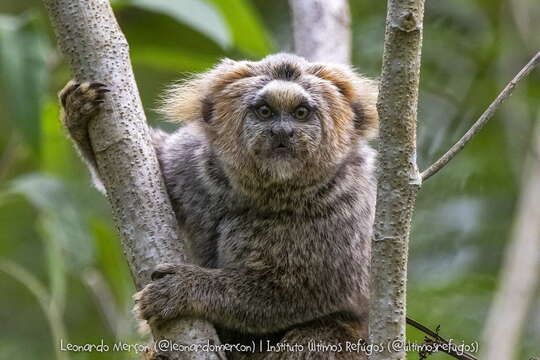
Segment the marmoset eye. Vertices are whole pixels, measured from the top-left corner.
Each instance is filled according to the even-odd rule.
[[[304,106],[299,106],[294,110],[293,115],[296,119],[302,120],[307,118],[310,113],[309,109]]]
[[[266,105],[260,105],[256,110],[257,115],[261,118],[266,119],[270,118],[273,114],[272,110]]]

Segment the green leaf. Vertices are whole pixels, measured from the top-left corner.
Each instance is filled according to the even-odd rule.
[[[63,183],[56,178],[37,174],[31,174],[15,179],[11,184],[9,192],[22,195],[35,207],[39,210],[38,227],[44,241],[50,287],[52,299],[59,309],[63,310],[66,299],[66,270],[77,273],[92,263],[94,253],[88,229],[80,210],[75,204],[73,196]]]
[[[227,25],[220,14],[213,5],[201,0],[184,0],[180,1],[162,0],[132,0],[131,5],[155,12],[166,14],[206,35],[224,48],[228,48],[232,46],[232,39]]]
[[[62,181],[56,178],[40,174],[29,174],[15,179],[11,184],[9,192],[24,195],[31,204],[39,210],[41,218],[40,224],[48,246],[57,247],[62,250],[62,257],[71,270],[79,271],[86,266],[90,265],[93,260],[94,253],[87,225],[83,215],[83,210],[78,207],[74,195]]]
[[[75,151],[72,150],[73,147],[67,136],[66,132],[60,122],[60,111],[58,101],[52,97],[46,100],[42,108],[41,123],[41,141],[40,166],[40,171],[67,179],[77,178],[81,176],[81,171],[80,161],[76,158]]]
[[[214,41],[191,27],[161,13],[147,12],[138,8],[132,8],[118,12],[118,18],[124,32],[130,43],[131,56],[137,76],[147,85],[142,90],[143,94],[156,79],[152,73],[150,79],[144,80],[144,76],[148,75],[148,67],[165,72],[171,72],[176,78],[178,73],[203,71],[214,65],[217,59],[226,56],[226,52]],[[147,32],[150,27],[152,32]],[[143,77],[138,76],[142,73]]]
[[[21,284],[35,297],[46,316],[52,333],[52,343],[56,353],[56,359],[61,360],[68,360],[69,356],[64,352],[60,351],[58,345],[61,339],[66,339],[66,331],[62,317],[62,313],[54,299],[50,297],[46,288],[33,274],[29,272],[23,267],[16,263],[6,259],[0,258],[0,271],[10,276]]]
[[[195,53],[190,53],[186,51],[182,50],[153,46],[141,46],[137,48],[137,50],[132,52],[132,58],[133,62],[139,65],[144,65],[171,71],[174,72],[198,72],[206,70],[212,67],[215,63],[215,57],[207,55]]]
[[[26,141],[31,147],[35,153],[39,153],[40,141],[40,113],[42,97],[46,90],[47,80],[46,58],[50,52],[50,47],[42,26],[33,14],[26,14],[19,17],[0,15],[0,74],[2,79],[0,86],[8,111],[7,117],[11,120],[14,127],[20,131]]]
[[[272,52],[272,45],[269,37],[264,27],[258,14],[249,1],[243,0],[208,0],[220,9],[228,24],[234,38],[235,47],[239,50],[248,55],[259,57],[264,56]]]
[[[96,262],[100,270],[105,276],[118,304],[120,304],[124,307],[128,305],[134,290],[133,282],[130,273],[126,259],[123,255],[123,251],[116,230],[98,218],[93,218],[90,223],[93,236],[95,241],[96,255]]]
[[[45,254],[46,256],[51,297],[61,311],[64,309],[66,300],[67,281],[65,256],[60,239],[57,234],[58,225],[53,218],[41,215],[38,219],[38,228],[44,240]]]

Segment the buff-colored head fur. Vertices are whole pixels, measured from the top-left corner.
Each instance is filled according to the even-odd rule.
[[[255,171],[263,177],[290,178],[300,174],[306,178],[306,173],[332,167],[340,163],[361,139],[368,139],[377,135],[378,119],[376,108],[377,83],[356,73],[348,66],[334,64],[312,63],[294,55],[278,54],[269,56],[258,62],[224,60],[211,70],[171,87],[165,95],[162,110],[170,120],[185,122],[195,122],[201,126],[226,163],[237,168],[235,173],[244,171],[252,176]],[[274,156],[274,129],[285,124],[290,127],[291,139],[286,139],[289,156],[282,156],[284,151],[280,150],[280,156]],[[308,109],[310,118],[298,122],[292,115],[299,106]],[[262,119],[257,110],[263,104],[268,107],[276,119]]]

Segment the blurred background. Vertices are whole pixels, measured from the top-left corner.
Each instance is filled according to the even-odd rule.
[[[135,359],[135,353],[60,353],[59,339],[79,344],[122,341],[141,342],[130,312],[134,289],[106,199],[91,187],[90,178],[60,126],[56,94],[70,78],[69,70],[58,51],[43,7],[38,0],[1,0],[0,5],[0,324],[0,359]],[[411,238],[409,271],[408,315],[434,329],[439,324],[441,336],[467,342],[480,341],[489,308],[497,288],[504,252],[511,239],[526,153],[532,140],[534,124],[539,122],[540,74],[536,70],[495,115],[488,125],[452,163],[423,186],[418,200]],[[418,134],[419,164],[422,170],[451,146],[471,125],[503,87],[540,47],[540,5],[537,0],[457,0],[426,2]],[[134,0],[113,2],[117,18],[130,44],[135,74],[150,124],[173,131],[153,110],[161,90],[172,81],[208,68],[222,57],[258,59],[272,52],[293,50],[290,12],[286,0]],[[354,65],[365,75],[379,76],[384,35],[385,1],[351,1]],[[540,355],[540,298],[536,289],[519,348],[519,360]],[[409,327],[408,338],[420,341],[424,336]],[[450,359],[446,354],[436,354],[432,359]]]

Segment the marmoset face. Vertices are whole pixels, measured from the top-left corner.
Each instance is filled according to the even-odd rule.
[[[361,138],[366,138],[376,131],[378,121],[375,108],[377,90],[375,83],[356,74],[349,67],[334,64],[312,63],[293,55],[280,54],[270,56],[258,62],[225,60],[209,72],[171,90],[165,111],[173,116],[197,121],[203,128],[218,157],[237,174],[241,174],[265,181],[280,181],[316,176],[329,169],[338,166]]]
[[[262,172],[278,179],[286,179],[292,177],[303,168],[307,163],[316,161],[322,142],[325,118],[321,112],[321,104],[300,85],[296,82],[279,80],[270,80],[261,87],[254,89],[254,95],[249,94],[242,102],[246,104],[245,115],[242,121],[241,131],[238,135],[238,139],[245,147],[247,153],[263,171]]]

